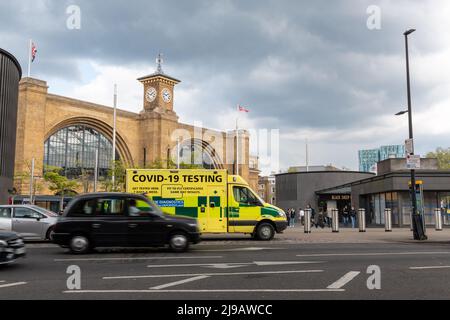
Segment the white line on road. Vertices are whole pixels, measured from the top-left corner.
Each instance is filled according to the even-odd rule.
[[[283,248],[279,248],[261,247],[244,247],[246,248],[242,248],[224,249],[204,249],[196,248],[196,251],[199,252],[226,252],[245,251],[252,251],[271,250],[279,250]]]
[[[392,255],[421,255],[442,254],[450,254],[450,251],[428,252],[422,252],[418,251],[420,252],[387,252],[369,253],[371,252],[363,253],[339,253],[317,254],[309,254],[295,255],[298,257],[317,257],[338,256],[371,256]]]
[[[27,284],[27,282],[14,282],[16,283],[12,283],[0,285],[0,288],[3,288],[15,286]]]
[[[157,257],[151,256],[153,257],[126,257],[104,258],[76,258],[58,259],[54,259],[55,262],[77,261],[110,261],[131,260],[153,260],[162,259],[160,260],[169,259],[204,259],[221,258],[224,256],[185,256],[179,257],[181,256],[161,257]]]
[[[343,287],[344,286],[358,275],[361,273],[358,271],[350,271],[338,280],[327,287],[329,289],[339,289]]]
[[[153,268],[176,267],[184,267],[201,266],[219,268],[227,268],[244,266],[255,265],[261,266],[276,265],[302,264],[324,263],[321,261],[262,261],[260,262],[258,261],[247,263],[216,263],[194,264],[183,264],[161,265],[149,265],[146,267]]]
[[[204,279],[210,277],[208,276],[198,276],[190,278],[187,279],[169,283],[153,287],[149,288],[151,289],[156,290],[162,289],[173,286],[199,280]]]
[[[450,268],[450,266],[425,266],[421,267],[410,267],[409,269],[415,270],[428,269],[441,269]]]
[[[200,289],[198,290],[71,290],[63,291],[63,293],[225,293],[232,292],[230,293],[249,292],[344,292],[346,289],[210,289]]]
[[[245,275],[268,274],[279,274],[302,273],[314,273],[323,272],[323,270],[294,270],[292,271],[272,271],[250,272],[245,272],[223,273],[207,273],[185,274],[174,274],[152,275],[118,276],[113,276],[105,277],[101,278],[105,280],[116,279],[131,279],[150,278],[154,278],[177,277],[183,277],[206,276],[222,276]]]

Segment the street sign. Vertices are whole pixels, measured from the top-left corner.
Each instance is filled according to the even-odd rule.
[[[420,169],[420,155],[414,155],[408,154],[406,157],[406,168],[409,169]]]
[[[414,153],[413,140],[414,139],[409,139],[405,140],[405,151],[406,155],[409,155]]]

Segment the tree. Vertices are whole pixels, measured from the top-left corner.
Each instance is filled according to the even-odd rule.
[[[32,167],[31,161],[24,161],[25,166],[24,170],[20,172],[16,172],[14,175],[14,188],[18,191],[23,194],[29,191],[27,190],[23,190],[23,185],[30,182]],[[35,169],[33,183],[32,196],[39,192],[43,190],[43,184],[40,180],[43,176],[37,176],[36,173],[41,172],[41,168],[35,165],[34,171]]]
[[[446,149],[439,147],[438,147],[435,152],[431,152],[427,153],[426,157],[429,158],[437,158],[438,162],[439,169],[450,169],[450,147]]]
[[[78,188],[78,182],[75,180],[70,180],[66,177],[60,174],[63,169],[59,167],[51,166],[45,166],[44,179],[49,185],[49,190],[50,190],[61,196],[60,210],[63,210],[64,196],[71,194],[72,190]]]
[[[121,192],[125,192],[126,172],[126,167],[124,163],[120,160],[110,162],[113,169],[109,169],[108,172],[107,178],[101,181],[101,183],[105,191]],[[113,186],[112,180],[113,172],[115,181]]]

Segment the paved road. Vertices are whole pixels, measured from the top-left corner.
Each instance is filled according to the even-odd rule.
[[[186,253],[175,254],[163,249],[145,249],[99,250],[89,255],[77,256],[51,244],[29,244],[27,257],[13,264],[0,267],[0,298],[5,299],[191,299],[228,299],[232,300],[251,299],[450,299],[450,243],[398,243],[334,244],[329,243],[315,244],[288,243],[284,241],[262,242],[243,240],[201,242]],[[65,272],[70,265],[77,265],[81,271],[81,290],[68,290],[66,282],[69,275]],[[377,265],[381,271],[381,289],[369,290],[367,286],[368,275],[367,267]]]

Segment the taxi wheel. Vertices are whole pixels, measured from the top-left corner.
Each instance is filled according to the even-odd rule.
[[[275,235],[275,231],[273,227],[270,223],[262,223],[257,227],[256,234],[256,238],[259,240],[267,241],[273,239],[274,235]]]
[[[187,250],[189,246],[189,240],[186,234],[181,232],[176,232],[172,234],[171,234],[169,238],[169,246],[172,251],[179,252],[183,252]]]
[[[86,236],[82,235],[73,235],[71,239],[69,245],[69,247],[72,253],[79,254],[83,254],[88,252],[91,248],[90,241]]]

